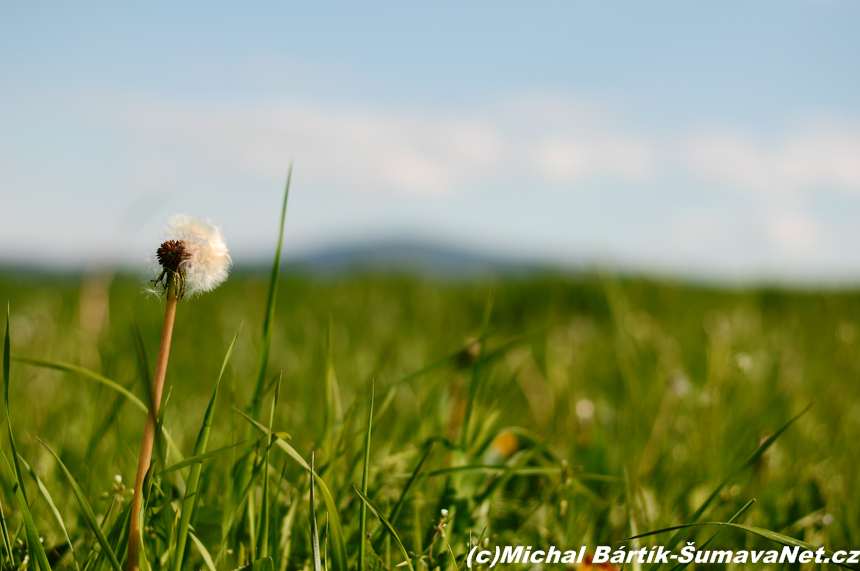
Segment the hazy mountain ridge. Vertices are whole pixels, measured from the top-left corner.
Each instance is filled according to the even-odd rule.
[[[550,269],[551,265],[524,260],[506,259],[469,250],[425,242],[392,240],[367,243],[327,247],[304,254],[284,258],[282,267],[287,270],[295,270],[318,274],[339,274],[357,271],[384,272],[402,272],[454,277],[470,277],[484,275],[519,275]]]

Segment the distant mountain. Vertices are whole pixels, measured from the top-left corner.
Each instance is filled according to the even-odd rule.
[[[357,271],[380,272],[402,272],[443,277],[474,277],[484,275],[513,275],[526,274],[549,267],[534,262],[505,259],[471,251],[424,242],[393,240],[327,248],[284,260],[283,268],[318,274],[338,274]]]

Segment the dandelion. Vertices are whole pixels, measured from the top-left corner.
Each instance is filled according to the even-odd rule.
[[[156,276],[149,291],[166,298],[165,316],[159,353],[152,389],[152,405],[148,414],[140,453],[133,497],[128,550],[127,571],[139,571],[140,567],[142,490],[146,474],[150,467],[156,426],[165,378],[178,300],[186,296],[192,297],[212,290],[226,280],[232,262],[220,230],[206,219],[180,214],[170,219],[164,234],[165,239],[150,260]]]
[[[163,294],[168,288],[168,282],[172,277],[177,280],[178,297],[199,295],[214,289],[226,280],[232,262],[220,230],[207,219],[180,214],[175,216],[169,221],[164,235],[166,239],[157,249],[155,257],[149,259],[157,276],[153,282],[157,289],[160,285]]]

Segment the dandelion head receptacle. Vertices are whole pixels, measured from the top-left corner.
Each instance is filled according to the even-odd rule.
[[[152,261],[156,275],[152,283],[163,292],[167,290],[171,280],[176,279],[176,289],[178,297],[198,295],[212,290],[226,280],[232,261],[220,230],[207,219],[180,214],[170,219],[164,233],[165,240],[158,248]]]

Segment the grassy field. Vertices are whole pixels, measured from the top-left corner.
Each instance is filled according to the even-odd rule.
[[[851,292],[727,291],[666,282],[596,276],[537,276],[484,283],[440,282],[411,276],[355,274],[326,279],[284,274],[278,289],[262,402],[254,406],[269,286],[267,274],[238,273],[212,294],[180,303],[168,373],[163,427],[185,458],[191,457],[230,342],[242,326],[216,398],[208,452],[239,444],[204,458],[184,569],[232,569],[264,555],[272,556],[275,569],[313,569],[309,472],[287,449],[316,464],[315,513],[324,565],[331,569],[356,568],[360,551],[362,486],[372,385],[374,400],[366,490],[376,509],[388,515],[415,568],[452,569],[475,541],[578,549],[689,521],[727,521],[751,499],[758,500],[736,520],[832,549],[855,548],[860,540],[860,505],[853,487],[860,479],[860,383],[860,294]],[[143,295],[138,278],[97,274],[69,277],[6,273],[0,277],[0,298],[10,300],[11,372],[7,399],[27,503],[50,565],[56,569],[109,569],[111,564],[58,460],[38,440],[51,447],[76,481],[119,562],[123,566],[126,521],[144,421],[148,379],[158,348],[164,301]],[[159,473],[180,460],[162,438],[148,503],[145,555],[153,569],[170,569],[176,560],[175,533],[191,467]],[[5,532],[0,550],[3,568],[34,568],[13,468],[0,471]],[[396,541],[370,509],[367,513],[367,565],[392,568],[404,560]],[[760,536],[729,528],[714,541],[713,547],[782,549]],[[268,428],[280,371],[283,375],[271,426],[280,436],[267,451],[267,437],[238,411],[248,413]],[[703,543],[718,529],[699,526],[683,539]],[[672,534],[645,538],[645,545],[666,545]],[[774,440],[772,436],[812,402],[812,407]],[[5,428],[1,447],[9,463],[14,457]]]

